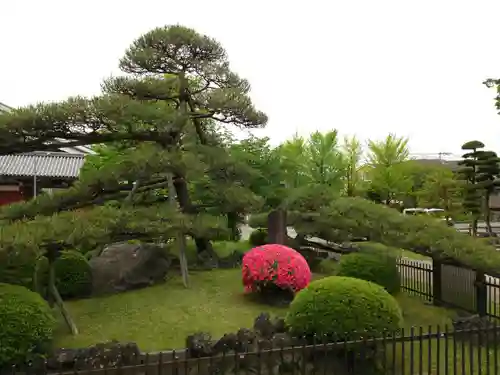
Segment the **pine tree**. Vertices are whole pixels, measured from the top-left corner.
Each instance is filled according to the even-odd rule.
[[[458,163],[462,166],[459,171],[459,177],[465,184],[465,192],[463,205],[465,209],[472,217],[472,235],[476,237],[477,233],[478,220],[482,212],[482,204],[484,196],[484,189],[480,182],[482,178],[479,174],[479,169],[480,159],[482,152],[480,149],[484,148],[484,144],[479,141],[469,141],[462,145],[462,149],[469,151],[462,155],[463,160]]]
[[[490,235],[494,232],[491,227],[491,215],[490,204],[489,204],[491,195],[495,192],[499,185],[498,177],[500,174],[500,166],[499,162],[500,160],[495,152],[491,151],[479,151],[477,159],[477,173],[476,180],[479,186],[483,191],[484,203],[483,201],[484,218],[488,232]]]
[[[43,244],[42,254],[50,255],[49,249],[57,245],[68,246],[68,238],[96,238],[99,242],[116,240],[116,236],[106,236],[101,233],[122,234],[129,237],[165,239],[174,238],[180,233],[194,237],[199,252],[207,252],[215,258],[209,239],[211,229],[218,226],[199,222],[197,228],[186,229],[186,223],[208,210],[194,203],[188,185],[188,178],[204,175],[210,176],[209,183],[218,184],[218,194],[223,196],[241,176],[228,175],[228,166],[232,164],[229,154],[212,131],[214,123],[235,125],[248,128],[264,126],[267,120],[265,115],[254,108],[248,95],[250,88],[249,83],[230,70],[226,53],[218,42],[191,29],[180,26],[168,26],[152,30],[135,40],[120,61],[120,68],[131,75],[110,78],[103,83],[103,95],[89,99],[78,97],[59,103],[33,105],[0,115],[0,155],[39,150],[56,150],[61,147],[100,144],[126,145],[127,150],[120,166],[114,165],[101,171],[96,171],[68,191],[3,209],[1,215],[4,222],[3,230],[15,233],[16,220],[34,218],[34,222],[48,222],[54,236],[41,241],[34,232],[23,233],[27,244]],[[170,226],[162,225],[158,215],[149,216],[144,210],[136,211],[136,215],[123,215],[136,209],[136,197],[161,188],[168,188],[169,181],[173,182],[175,193],[182,215]],[[81,216],[100,211],[90,207],[111,201],[114,209],[98,226],[85,227]],[[14,249],[6,236],[2,235],[0,241],[0,258],[19,255],[19,248]],[[77,209],[81,211],[71,212],[75,228],[66,225],[67,221],[58,219],[67,213],[61,211]],[[237,194],[226,194],[238,198],[237,209],[246,206],[242,200],[253,197],[241,193]],[[169,204],[160,200],[153,200],[157,209]],[[25,248],[26,253],[34,254],[34,248]],[[48,215],[47,221],[38,215]],[[124,234],[120,229],[128,224]],[[38,226],[30,225],[33,230]]]

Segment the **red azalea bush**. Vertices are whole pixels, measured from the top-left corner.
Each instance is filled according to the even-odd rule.
[[[258,292],[269,286],[278,288],[286,291],[290,291],[294,293],[306,287],[309,283],[311,279],[311,272],[308,263],[302,255],[293,249],[283,245],[275,244],[266,244],[252,249],[244,255],[242,263],[242,273],[243,283],[246,292]]]

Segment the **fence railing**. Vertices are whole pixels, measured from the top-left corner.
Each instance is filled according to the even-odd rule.
[[[371,338],[367,335],[355,341],[323,340],[319,338],[298,340],[293,344],[274,343],[266,347],[255,342],[239,342],[232,349],[222,350],[217,353],[204,356],[186,350],[128,356],[120,354],[106,357],[93,357],[83,361],[75,357],[75,363],[58,364],[44,362],[34,363],[22,368],[14,367],[6,370],[11,374],[69,374],[120,375],[138,374],[157,375],[206,375],[223,374],[227,375],[260,374],[334,375],[431,374],[453,375],[496,374],[500,373],[500,327],[491,321],[489,326],[462,330],[451,330],[446,327],[425,328],[419,327]]]
[[[417,295],[430,302],[456,308],[479,315],[500,318],[500,279],[479,273],[472,270],[451,265],[438,263],[431,260],[413,260],[405,258],[399,258],[398,265],[400,272],[402,289],[411,295]]]

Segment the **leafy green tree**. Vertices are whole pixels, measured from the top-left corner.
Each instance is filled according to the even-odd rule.
[[[389,134],[383,141],[376,141],[370,140],[368,143],[368,163],[371,168],[369,175],[371,182],[371,190],[386,204],[400,200],[410,192],[411,188],[411,180],[409,177],[409,170],[407,162],[409,159],[408,139]]]
[[[305,138],[295,134],[292,138],[284,142],[274,149],[273,151],[278,159],[282,169],[282,183],[289,189],[300,188],[309,184],[312,183],[311,169],[310,168],[311,164],[310,155],[306,155],[308,146]]]
[[[280,149],[271,148],[268,138],[259,138],[254,136],[251,136],[238,142],[234,142],[229,145],[231,155],[235,161],[237,168],[246,169],[248,178],[245,185],[253,192],[264,200],[262,210],[270,210],[276,208],[283,200],[287,193],[288,182],[293,182],[293,180],[287,180],[288,175],[283,166],[283,161],[281,157]],[[299,184],[291,186],[301,186]]]
[[[361,143],[355,135],[351,137],[345,137],[342,147],[342,152],[344,156],[345,164],[345,194],[351,197],[357,195],[361,189],[361,182],[362,182],[360,170],[362,162],[363,151]]]
[[[440,165],[433,168],[429,173],[424,176],[421,188],[416,191],[418,206],[423,207],[427,207],[440,208],[444,209],[447,217],[452,217],[459,213],[462,209],[462,199],[461,195],[462,191],[460,182],[457,179],[454,172],[449,167]]]
[[[311,134],[308,140],[305,152],[305,159],[310,169],[311,179],[313,183],[331,186],[334,189],[341,191],[343,187],[345,171],[345,164],[338,140],[338,130],[332,130],[324,133],[317,131]]]
[[[408,146],[409,138],[398,137],[393,134],[389,134],[384,140],[378,141],[368,140],[368,147],[369,151],[368,156],[368,163],[373,166],[382,166],[389,167],[392,165],[400,163],[408,160],[410,155]]]

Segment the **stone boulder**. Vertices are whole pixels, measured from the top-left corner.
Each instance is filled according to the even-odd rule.
[[[115,340],[110,342],[100,343],[90,347],[81,349],[58,349],[52,356],[47,359],[46,364],[47,369],[60,370],[78,370],[97,369],[107,367],[129,366],[137,363],[141,353],[136,343],[120,343]]]
[[[164,249],[158,246],[151,244],[141,244],[117,243],[109,246],[104,249],[99,256],[94,257],[90,260],[90,264],[92,271],[92,279],[93,293],[97,295],[102,294],[116,293],[134,289],[142,288],[163,281],[171,265],[171,260]]]

